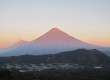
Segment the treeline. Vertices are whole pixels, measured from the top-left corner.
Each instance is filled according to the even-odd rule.
[[[110,70],[108,69],[103,69],[95,70],[97,69],[93,69],[91,70],[86,70],[74,71],[70,70],[66,71],[67,70],[61,71],[53,70],[49,70],[38,72],[29,72],[21,73],[17,71],[0,70],[0,80],[110,80]]]

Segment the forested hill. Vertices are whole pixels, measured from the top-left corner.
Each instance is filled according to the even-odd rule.
[[[110,57],[99,51],[95,49],[88,50],[84,49],[76,49],[78,50],[64,52],[56,54],[40,55],[27,55],[29,54],[25,55],[18,56],[6,57],[0,57],[0,64],[13,63],[23,64],[21,63],[29,64],[33,64],[48,63],[73,63],[82,65],[95,66],[103,65],[101,66],[105,65],[109,65],[110,63]]]

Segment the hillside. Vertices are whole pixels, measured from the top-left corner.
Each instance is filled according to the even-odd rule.
[[[79,50],[70,51],[56,54],[40,55],[35,55],[37,56],[33,55],[24,55],[20,56],[4,57],[0,57],[0,64],[11,63],[16,63],[23,64],[21,63],[30,64],[34,64],[49,63],[73,63],[83,65],[94,66],[98,66],[109,65],[110,63],[110,58],[108,56],[101,52],[95,49],[90,50],[82,49],[77,49]]]

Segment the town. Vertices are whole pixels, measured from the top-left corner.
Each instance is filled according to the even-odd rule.
[[[71,63],[57,63],[43,64],[45,63],[37,64],[14,64],[10,63],[12,64],[8,63],[6,64],[2,64],[0,65],[0,69],[4,69],[13,70],[19,70],[19,72],[33,71],[39,71],[51,69],[59,70],[64,69],[83,69],[84,67],[80,65]]]

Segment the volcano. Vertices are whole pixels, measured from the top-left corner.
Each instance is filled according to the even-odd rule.
[[[62,31],[57,28],[54,28],[50,30],[46,33],[40,37],[32,41],[31,43],[36,45],[43,46],[41,47],[47,46],[49,48],[55,47],[53,48],[57,47],[58,48],[64,48],[62,49],[67,48],[69,49],[70,47],[70,49],[74,48],[72,49],[79,48],[88,48],[86,47],[91,48],[96,47],[96,45],[90,44],[77,39],[73,37]]]
[[[28,54],[40,55],[43,54],[53,54],[61,52],[73,50],[78,49],[84,48],[87,49],[94,49],[103,50],[107,51],[110,50],[110,48],[102,47],[88,43],[82,41],[73,37],[62,31],[57,28],[54,28],[50,30],[46,33],[40,37],[30,42],[20,41],[18,44],[18,41],[16,45],[15,43],[13,46],[6,48],[6,50],[9,50],[7,51],[6,52],[4,48],[4,53],[3,51],[0,55],[3,56],[14,56]]]
[[[32,41],[32,43],[37,44],[44,45],[42,46],[47,45],[48,45],[52,46],[50,45],[55,46],[57,46],[64,45],[62,46],[66,45],[64,46],[72,44],[77,45],[75,44],[80,44],[83,42],[79,40],[73,37],[72,37],[66,33],[56,28],[54,28],[52,29],[46,33],[42,36]]]

